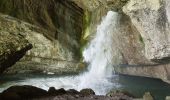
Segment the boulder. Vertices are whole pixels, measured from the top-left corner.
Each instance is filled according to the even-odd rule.
[[[73,89],[70,89],[66,92],[69,94],[80,94],[77,90]]]
[[[44,90],[33,86],[29,86],[25,85],[23,86],[13,86],[2,92],[1,96],[0,97],[2,100],[21,100],[35,98],[46,96],[49,95],[46,93],[48,92]]]
[[[91,89],[83,89],[80,91],[80,95],[81,94],[85,96],[91,95],[95,95],[95,92]]]
[[[56,90],[55,87],[50,87],[48,91],[48,94],[51,95],[55,95],[55,96],[59,95],[63,95],[67,93],[68,92],[64,89],[63,88]]]

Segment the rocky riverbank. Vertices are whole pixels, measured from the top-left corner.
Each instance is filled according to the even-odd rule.
[[[23,86],[13,86],[4,91],[0,94],[0,99],[3,100],[154,100],[154,99],[149,92],[146,92],[143,97],[144,98],[138,99],[134,99],[136,98],[127,92],[115,91],[113,91],[104,96],[100,95],[95,95],[95,92],[91,89],[84,89],[80,91],[78,91],[73,89],[67,90],[62,89],[64,88],[58,89],[53,88],[55,87],[50,87],[48,91],[32,86],[25,85]]]

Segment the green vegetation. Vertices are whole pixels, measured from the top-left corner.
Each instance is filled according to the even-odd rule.
[[[141,35],[139,35],[139,39],[142,44],[145,44],[143,39]]]
[[[82,58],[82,53],[88,42],[88,37],[90,33],[90,29],[89,28],[91,20],[91,12],[90,12],[86,10],[84,11],[83,24],[83,32],[80,43],[81,44],[80,51],[81,56]]]

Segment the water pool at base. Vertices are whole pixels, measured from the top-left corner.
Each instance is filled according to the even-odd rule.
[[[96,93],[99,89],[99,92],[101,89],[105,89],[107,88],[108,92],[111,90],[122,90],[127,91],[137,97],[142,97],[145,92],[152,92],[150,93],[154,96],[155,100],[165,100],[165,97],[169,95],[170,97],[170,84],[168,84],[160,80],[156,79],[142,77],[138,77],[122,75],[113,75],[113,77],[109,79],[112,84],[113,85],[109,85],[106,83],[107,84],[98,85],[98,90],[95,91]],[[77,89],[77,85],[79,82],[79,80],[75,77],[77,76],[60,76],[54,75],[36,74],[18,74],[16,75],[2,75],[0,78],[0,90],[1,92],[9,87],[13,85],[31,85],[35,86],[48,90],[49,87],[54,87],[58,89],[58,88],[73,89],[71,88]],[[101,83],[103,83],[102,80]]]

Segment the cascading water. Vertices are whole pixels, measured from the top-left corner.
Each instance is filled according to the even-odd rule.
[[[118,15],[116,12],[110,11],[109,11],[106,16],[101,23],[97,28],[97,32],[94,38],[89,44],[89,46],[85,49],[83,53],[84,61],[88,63],[89,63],[88,72],[84,73],[80,78],[81,79],[79,87],[79,89],[87,88],[91,88],[96,91],[98,91],[97,94],[104,94],[107,90],[108,92],[109,86],[110,88],[112,84],[113,83],[109,82],[108,78],[112,76],[113,68],[112,64],[113,56],[114,55],[112,55],[114,51],[112,50],[113,40],[113,33],[116,29],[116,25],[118,24]]]
[[[116,27],[118,23],[118,19],[119,17],[117,13],[115,12],[109,11],[106,16],[107,17],[104,17],[101,23],[97,28],[97,32],[96,32],[95,36],[89,44],[87,48],[85,49],[83,53],[84,59],[85,62],[89,63],[88,70],[88,71],[78,76],[55,77],[41,78],[33,78],[29,79],[29,78],[23,81],[19,81],[17,82],[15,81],[10,83],[8,86],[13,85],[33,85],[47,90],[48,88],[53,86],[54,87],[58,89],[61,88],[69,89],[73,89],[80,90],[86,88],[92,88],[95,92],[96,94],[101,95],[105,94],[114,87],[120,86],[112,82],[111,81],[113,77],[112,75],[113,69],[112,63],[113,57],[113,55],[112,55],[114,51],[112,50],[113,42],[113,32],[116,32],[117,28]]]

